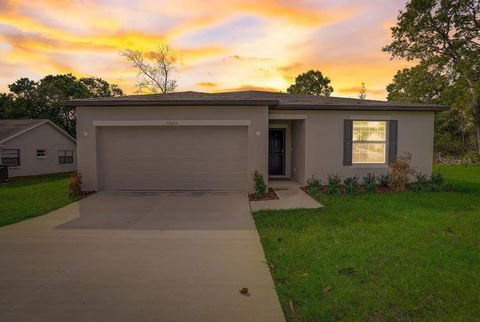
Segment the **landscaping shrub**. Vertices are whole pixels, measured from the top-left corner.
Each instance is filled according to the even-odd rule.
[[[422,173],[418,173],[416,176],[416,184],[427,184],[428,182],[428,178],[426,174]]]
[[[444,177],[442,173],[438,172],[434,172],[431,174],[430,181],[431,191],[441,191],[458,192],[463,193],[467,191],[467,189],[465,189],[459,186],[450,184],[446,182]]]
[[[428,175],[422,174],[417,174],[416,178],[416,182],[411,185],[411,190],[418,192],[426,192],[424,191],[431,192],[452,191],[463,192],[459,190],[457,191],[456,187],[446,183],[442,174],[437,172],[432,174],[428,180]]]
[[[390,175],[388,172],[385,174],[383,174],[379,176],[379,182],[382,187],[388,188],[390,185]]]
[[[342,180],[340,176],[336,174],[334,174],[328,176],[327,193],[331,195],[335,195],[339,193]]]
[[[73,172],[70,178],[68,186],[68,193],[69,197],[73,198],[77,198],[81,196],[82,192],[82,176],[79,172],[75,171],[76,172]]]
[[[307,183],[306,187],[309,194],[314,195],[316,195],[320,190],[321,184],[321,180],[313,176],[307,180],[306,184]]]
[[[356,176],[352,177],[350,177],[345,179],[344,182],[345,189],[348,194],[353,194],[357,193],[359,184],[358,181],[358,177]]]
[[[416,173],[416,180],[415,182],[411,184],[411,190],[416,191],[414,192],[430,191],[433,189],[432,188],[428,180],[428,176],[422,173],[418,173],[417,175]]]
[[[253,178],[255,195],[259,198],[264,198],[266,195],[267,186],[266,186],[263,175],[257,170],[256,170],[252,176]]]
[[[433,174],[432,172],[431,178],[430,180],[432,184],[441,185],[445,183],[445,181],[442,173],[438,172],[434,172]]]
[[[411,154],[407,153],[402,156],[398,157],[396,161],[395,161],[390,164],[390,185],[394,191],[398,192],[402,192],[407,190],[409,181],[409,177],[415,173],[410,164],[411,160]]]
[[[364,177],[363,178],[363,184],[366,192],[369,193],[375,193],[376,191],[376,177],[374,174],[370,173],[368,173],[368,175]]]

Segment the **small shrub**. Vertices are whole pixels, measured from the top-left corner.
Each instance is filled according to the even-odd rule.
[[[306,184],[307,183],[306,187],[309,194],[314,195],[316,195],[320,190],[321,184],[321,180],[313,176],[307,180]]]
[[[432,190],[429,188],[431,188],[429,184],[420,184],[416,182],[415,182],[410,185],[410,189],[415,192],[424,192]]]
[[[379,176],[379,182],[382,187],[388,188],[390,185],[390,175],[388,172],[385,174],[383,174]]]
[[[390,185],[394,191],[398,192],[402,192],[407,190],[409,181],[409,177],[415,173],[410,164],[411,160],[411,154],[407,153],[402,156],[398,157],[396,161],[392,162],[390,165]]]
[[[432,173],[429,180],[427,175],[420,173],[416,175],[416,181],[411,186],[412,190],[416,192],[426,192],[424,191],[432,192],[451,191],[455,188],[447,183],[446,184],[442,174],[438,173]]]
[[[263,175],[257,170],[256,170],[252,176],[253,178],[255,195],[259,198],[264,198],[266,195],[267,186],[266,186]]]
[[[376,177],[374,174],[370,173],[367,176],[363,177],[363,184],[366,192],[369,193],[375,193],[376,191]]]
[[[350,177],[345,179],[344,182],[345,189],[348,194],[353,194],[357,193],[359,184],[358,181],[358,177],[356,176],[352,177]]]
[[[445,182],[444,178],[442,173],[438,172],[431,174],[430,182],[433,184],[438,185],[443,185]]]
[[[82,190],[82,176],[79,172],[75,171],[76,172],[73,172],[70,178],[68,186],[68,194],[70,198],[77,198],[81,196]]]
[[[421,173],[417,173],[416,176],[416,180],[415,182],[411,184],[411,189],[416,192],[431,191],[432,189],[430,188],[432,188],[428,180],[428,178],[426,174]]]
[[[423,185],[428,183],[428,179],[427,175],[422,173],[418,173],[416,176],[416,184],[420,184]]]
[[[453,185],[449,183],[444,183],[444,184],[436,186],[438,190],[438,191],[451,192],[455,192],[464,193],[468,191],[470,189],[456,185]]]
[[[342,182],[341,177],[336,174],[334,174],[328,176],[327,193],[331,195],[335,195],[339,193],[340,192],[340,188],[341,182]]]

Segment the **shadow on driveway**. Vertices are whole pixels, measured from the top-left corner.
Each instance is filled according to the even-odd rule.
[[[55,227],[57,229],[111,229],[120,230],[124,229],[133,230],[248,230],[255,229],[253,221],[250,215],[250,211],[246,193],[231,192],[101,192],[80,201],[78,208],[78,217]]]

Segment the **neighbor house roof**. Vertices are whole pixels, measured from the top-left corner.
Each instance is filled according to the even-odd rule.
[[[10,140],[37,127],[47,123],[49,124],[72,141],[76,142],[75,139],[52,122],[47,119],[0,119],[0,144]]]
[[[163,94],[133,95],[114,97],[95,98],[74,100],[66,102],[68,105],[75,106],[190,106],[238,106],[242,105],[253,106],[269,106],[270,109],[291,110],[397,110],[430,111],[440,111],[447,110],[448,106],[391,102],[387,101],[332,97],[290,94],[285,93],[248,90],[250,91],[242,91],[215,93],[196,92],[192,91]]]

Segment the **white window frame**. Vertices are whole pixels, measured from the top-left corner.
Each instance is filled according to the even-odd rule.
[[[0,164],[3,164],[3,159],[16,159],[18,160],[17,165],[13,166],[7,166],[10,168],[20,168],[21,164],[21,150],[19,149],[12,149],[8,148],[10,149],[2,149],[2,156],[1,154],[2,159],[0,159]],[[17,158],[7,157],[5,155],[8,150],[8,152],[15,151],[16,151],[17,155]]]
[[[58,150],[58,162],[60,165],[69,164],[73,164],[74,162],[74,155],[73,150]],[[71,161],[73,162],[67,162],[68,159],[66,158],[71,157]],[[71,156],[67,156],[67,152],[71,152]],[[60,158],[64,158],[64,162],[60,162]],[[64,155],[61,155],[62,154]]]
[[[46,159],[47,157],[47,149],[37,149],[36,151],[36,155],[37,159]],[[41,151],[43,151],[43,155],[39,155],[40,150]]]
[[[388,120],[384,119],[367,119],[363,118],[361,119],[352,119],[352,134],[355,127],[355,122],[381,122],[385,123],[385,139],[381,141],[376,141],[354,140],[352,136],[352,166],[369,167],[387,166],[388,162],[388,140],[389,142],[388,135],[389,131],[388,128],[389,124]],[[353,151],[355,143],[366,144],[385,144],[384,157],[384,162],[355,162],[353,159]]]

